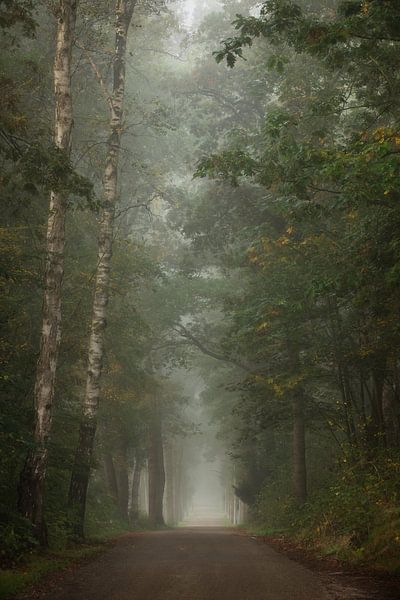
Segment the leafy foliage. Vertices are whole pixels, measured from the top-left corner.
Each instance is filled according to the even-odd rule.
[[[201,396],[219,436],[207,449],[208,454],[227,452],[222,475],[226,483],[250,508],[258,526],[298,536],[306,543],[353,560],[376,561],[396,569],[399,531],[398,449],[400,442],[399,288],[400,282],[400,103],[399,4],[391,1],[271,0],[262,4],[242,0],[223,4],[225,9],[206,17],[192,36],[183,37],[175,13],[154,2],[143,3],[129,48],[126,122],[120,166],[120,203],[117,209],[103,397],[89,499],[88,532],[116,532],[129,525],[105,468],[107,459],[116,472],[116,479],[127,482],[137,457],[145,454],[155,394],[160,397],[165,440],[186,450],[185,437],[197,430],[185,413],[186,394],[184,368],[201,377]],[[82,4],[79,19],[80,40],[74,55],[74,148],[71,160],[55,149],[51,139],[52,83],[50,79],[53,17],[42,8],[34,24],[33,2],[1,2],[0,25],[6,33],[0,68],[4,99],[0,110],[1,292],[1,390],[0,488],[7,525],[2,531],[3,555],[18,562],[34,545],[30,530],[15,512],[18,474],[31,444],[31,398],[39,339],[46,216],[49,190],[62,190],[71,198],[67,234],[66,274],[63,293],[64,327],[46,496],[46,513],[52,543],[66,543],[69,534],[66,502],[82,392],[96,250],[97,217],[95,210],[100,201],[109,108],[105,100],[113,32],[109,3]],[[299,446],[305,442],[308,499],[295,497],[291,480],[299,471]],[[222,46],[209,56],[223,37]]]
[[[262,124],[253,119],[239,139],[227,139],[200,162],[195,176],[214,180],[201,199],[209,212],[207,222],[198,207],[193,209],[189,228],[208,250],[218,249],[217,266],[234,279],[239,270],[240,292],[232,290],[221,304],[227,326],[222,344],[227,355],[241,356],[250,373],[231,388],[237,397],[230,427],[224,429],[235,459],[238,494],[246,494],[257,457],[274,439],[273,461],[264,460],[264,475],[257,476],[255,514],[268,528],[298,530],[316,545],[319,535],[311,521],[319,528],[325,515],[331,514],[329,535],[347,542],[348,558],[371,560],[378,530],[383,532],[398,508],[396,476],[390,465],[400,441],[399,430],[397,295],[399,158],[398,146],[399,102],[390,92],[398,87],[398,6],[389,2],[292,2],[277,0],[263,3],[259,14],[236,15],[233,25],[238,35],[226,38],[213,56],[219,64],[225,59],[239,82],[241,70],[251,73],[254,59],[272,74]],[[294,460],[283,451],[292,427],[291,406],[295,407],[293,432],[298,432],[298,397],[302,397],[307,437],[309,501],[302,510],[294,503],[290,479]],[[397,542],[384,536],[382,560],[392,564]],[[337,484],[333,485],[316,465],[323,454]],[[388,509],[381,521],[375,508],[388,502]],[[253,102],[253,90],[249,84],[243,104]],[[390,502],[387,498],[387,480],[393,482]],[[255,457],[248,456],[247,445],[251,443]],[[375,478],[375,468],[386,474]]]

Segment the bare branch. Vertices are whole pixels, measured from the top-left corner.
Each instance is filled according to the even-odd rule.
[[[180,335],[189,341],[195,346],[203,353],[219,361],[228,363],[233,364],[246,372],[255,375],[259,375],[250,366],[234,358],[214,351],[208,348],[185,327],[181,324],[175,324],[174,330]]]
[[[182,62],[187,62],[180,56],[167,51],[153,48],[141,48],[142,51],[145,51],[152,52],[168,56],[173,58]]]
[[[104,97],[109,106],[110,109],[113,113],[114,109],[114,104],[107,85],[102,76],[97,66],[88,50],[83,46],[76,42],[76,46],[81,49],[84,53],[98,81]]]
[[[155,216],[151,209],[149,205],[149,203],[137,203],[120,210],[115,216],[116,220],[117,219],[126,213],[133,209],[142,208],[144,208],[151,216]]]

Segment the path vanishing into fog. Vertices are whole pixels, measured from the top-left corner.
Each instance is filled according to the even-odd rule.
[[[307,570],[247,536],[222,528],[183,528],[175,530],[170,530],[130,535],[121,540],[113,549],[101,557],[68,574],[51,589],[37,597],[49,600],[224,600],[324,600],[328,598],[320,587],[317,577]]]
[[[233,529],[214,527],[185,527],[173,530],[129,534],[120,539],[113,547],[100,557],[49,581],[42,591],[30,592],[29,598],[48,600],[326,600],[336,598],[362,598],[367,596],[339,595],[328,593],[319,575],[292,561],[252,537]]]

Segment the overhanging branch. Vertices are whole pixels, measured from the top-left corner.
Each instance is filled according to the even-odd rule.
[[[195,346],[204,354],[209,356],[219,361],[228,363],[233,364],[246,372],[254,375],[258,375],[260,373],[256,373],[253,368],[246,364],[232,357],[220,353],[208,348],[208,347],[191,333],[187,328],[180,324],[175,324],[174,330],[180,335],[189,341]]]

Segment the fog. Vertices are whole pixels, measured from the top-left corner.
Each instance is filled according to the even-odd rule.
[[[0,496],[0,596],[3,565],[13,594],[23,589],[24,570],[44,553],[51,563],[57,560],[51,552],[86,552],[85,541],[127,538],[130,553],[140,546],[137,563],[122,552],[121,564],[146,565],[147,547],[162,562],[180,551],[197,548],[206,573],[215,541],[216,564],[232,564],[254,554],[232,534],[238,527],[270,535],[279,548],[283,538],[303,550],[374,569],[399,571],[400,385],[400,3],[374,0],[100,0],[6,0],[0,7]],[[252,576],[242,581],[239,568],[232,598],[240,591],[252,600]],[[179,597],[208,598],[207,594],[188,596],[195,567],[182,577]],[[253,549],[259,563],[254,580],[263,574],[263,551]],[[174,597],[162,588],[153,599]]]
[[[217,0],[184,0],[177,4],[175,9],[177,12],[185,28],[193,32],[198,28],[204,17],[213,12],[222,10],[222,3]]]

